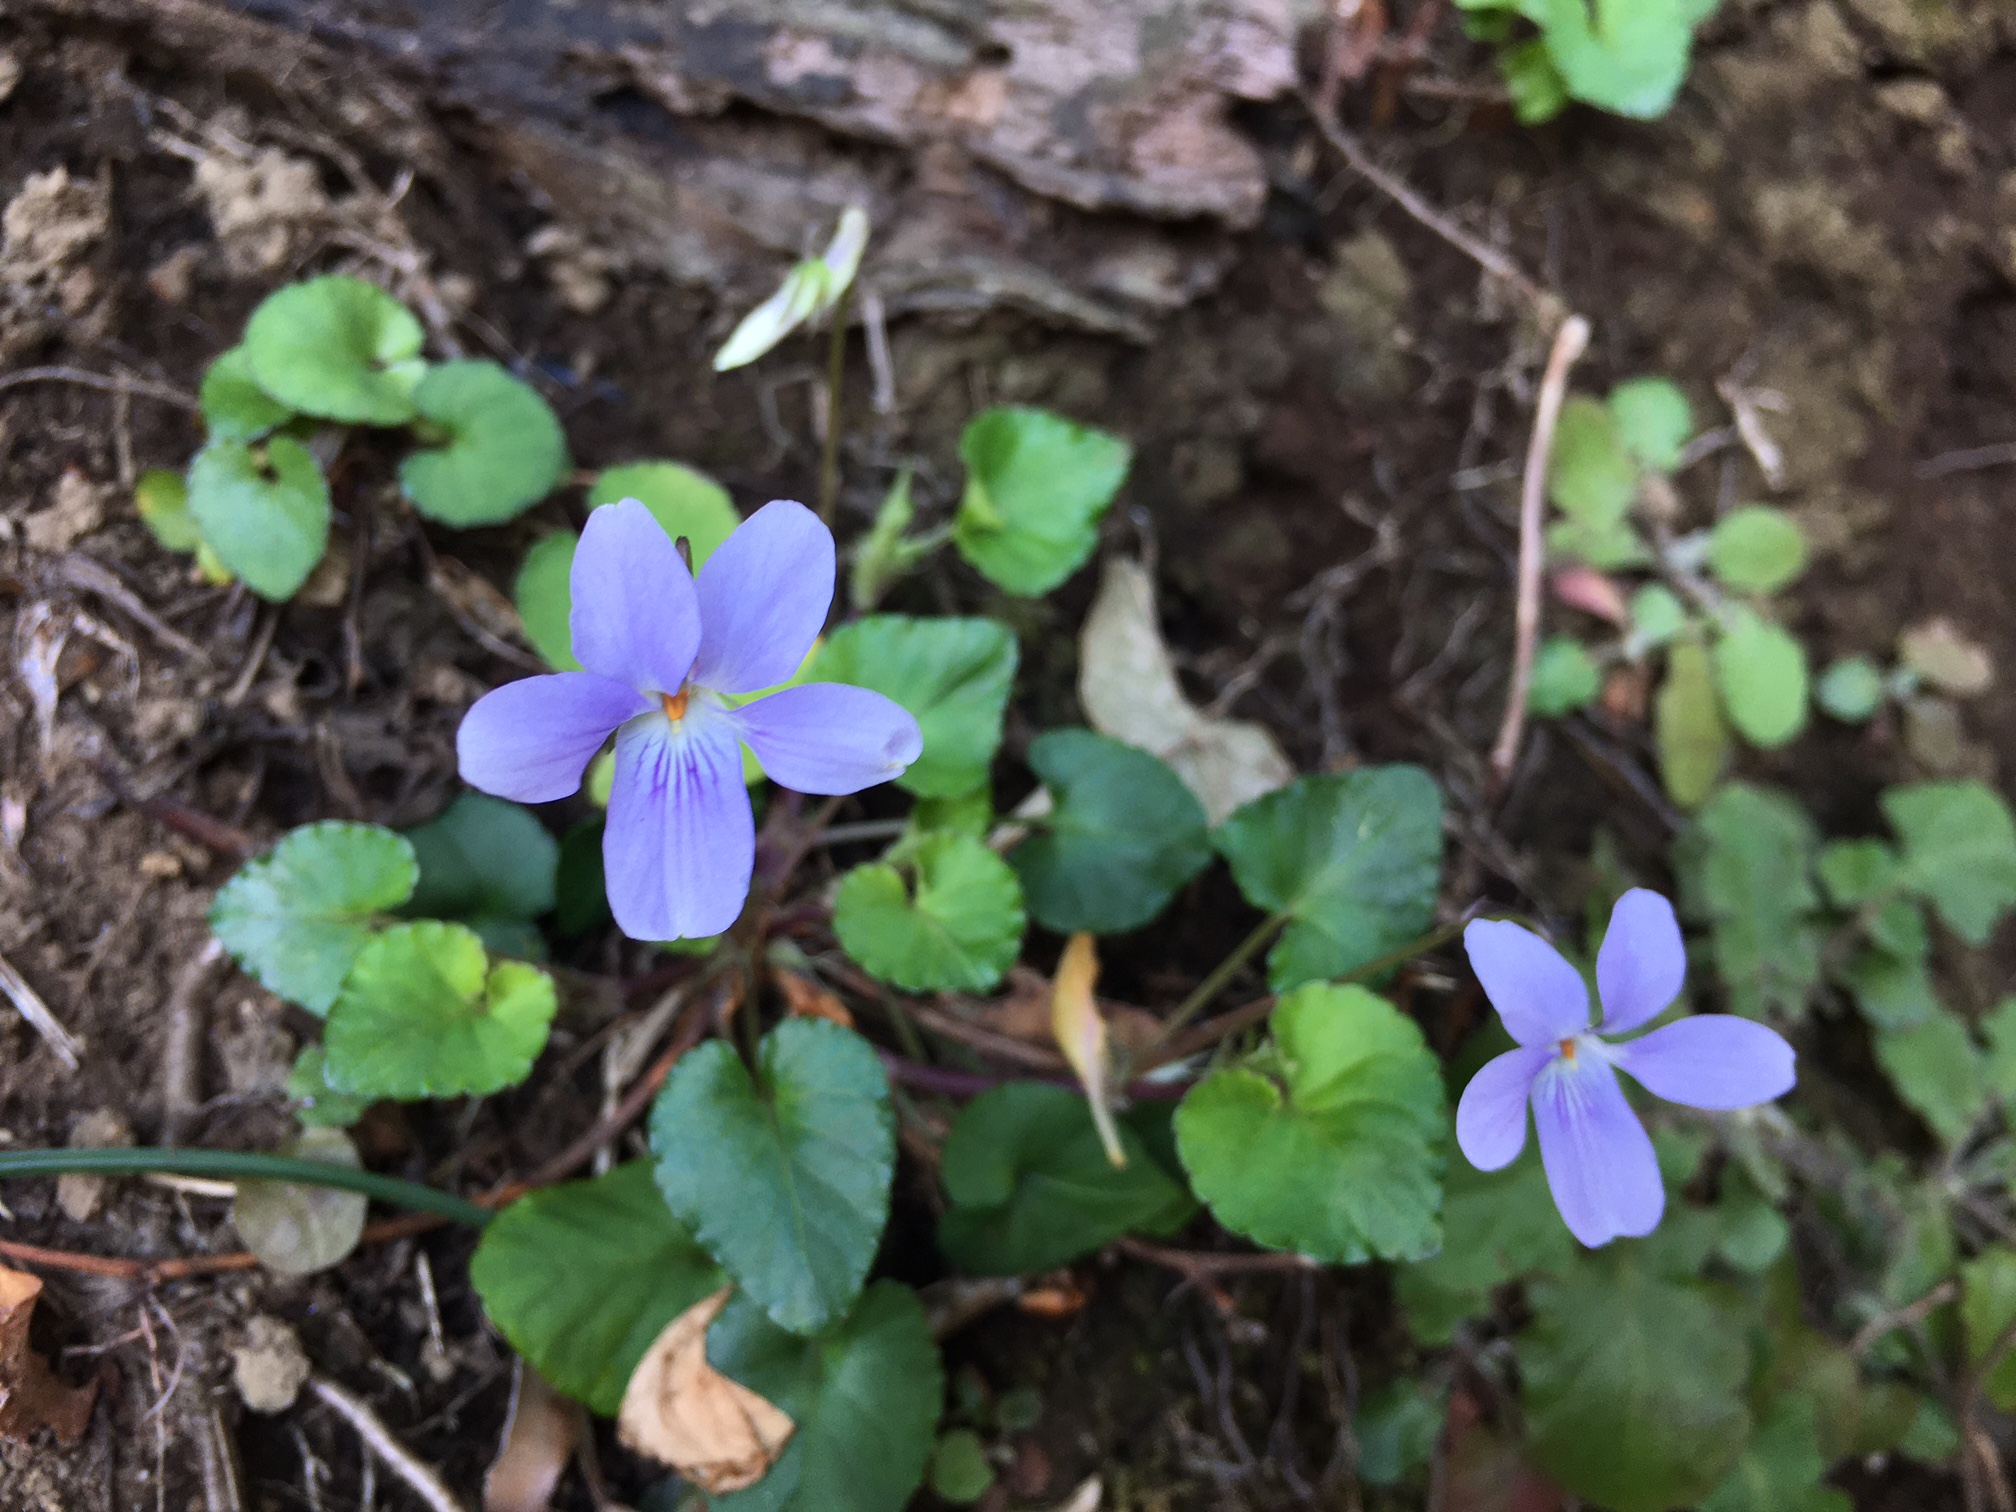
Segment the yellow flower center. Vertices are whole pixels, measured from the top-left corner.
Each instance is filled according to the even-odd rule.
[[[675,694],[661,694],[661,701],[667,717],[675,723],[683,719],[686,712],[689,699],[689,691],[683,689]]]
[[[1576,1058],[1576,1041],[1572,1038],[1564,1038],[1559,1041],[1558,1047],[1563,1058],[1571,1062]]]

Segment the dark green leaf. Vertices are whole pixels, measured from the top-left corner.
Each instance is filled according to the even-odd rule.
[[[1002,718],[1019,658],[1015,638],[1006,626],[989,618],[922,618],[899,615],[868,616],[836,630],[816,654],[809,680],[839,682],[870,688],[895,700],[917,718],[924,742],[922,755],[895,783],[921,797],[959,797],[982,785],[1001,738]]]
[[[1978,781],[1925,783],[1889,789],[1881,797],[1881,806],[1901,840],[1904,857],[1903,883],[1929,900],[1949,927],[1970,944],[1983,945],[1997,922],[2016,900],[2016,832],[2007,805],[1993,789]]]
[[[1690,902],[1713,923],[1712,952],[1733,1010],[1757,1019],[1800,1012],[1819,971],[1818,898],[1810,873],[1818,836],[1802,808],[1781,794],[1741,784],[1730,784],[1702,810],[1688,848],[1694,860]]]
[[[1224,1226],[1269,1247],[1293,1250],[1330,1263],[1359,1264],[1371,1258],[1421,1259],[1439,1246],[1445,1102],[1438,1064],[1413,1021],[1363,988],[1310,985],[1283,996],[1270,1019],[1278,1054],[1210,1074],[1186,1095],[1175,1118],[1179,1150],[1198,1194]]]
[[[1085,729],[1049,731],[1031,744],[1027,759],[1056,802],[1036,834],[1011,853],[1010,860],[1020,877],[1031,917],[1055,932],[1121,933],[1148,923],[1209,861],[1212,853],[1204,810],[1178,776],[1155,756]]]
[[[709,1363],[788,1413],[798,1428],[764,1479],[746,1490],[709,1499],[714,1512],[900,1512],[923,1479],[942,1402],[943,1372],[923,1309],[907,1287],[884,1280],[867,1289],[849,1316],[818,1338],[801,1338],[776,1327],[748,1297],[736,1296],[708,1332]]]
[[[859,1294],[887,1217],[894,1158],[894,1130],[886,1078],[873,1050],[858,1034],[822,1020],[788,1019],[764,1036],[755,1080],[734,1050],[720,1040],[704,1044],[681,1059],[656,1100],[649,1129],[659,1184],[674,1213],[781,1327],[812,1334],[843,1316]]]
[[[930,1476],[931,1488],[937,1496],[956,1505],[964,1505],[977,1501],[994,1483],[994,1473],[979,1437],[969,1429],[954,1429],[941,1436],[932,1457]]]
[[[991,989],[1017,957],[1025,925],[1020,885],[1013,870],[980,840],[960,832],[940,831],[923,836],[905,858],[911,879],[888,862],[857,866],[842,879],[834,895],[834,929],[847,953],[870,973],[908,991]]]
[[[489,1094],[523,1081],[545,1043],[557,1003],[554,982],[543,972],[522,962],[504,961],[491,966],[479,937],[461,925],[424,921],[387,928],[362,948],[329,1015],[325,1032],[326,1074],[332,1086],[361,1096],[408,1099]]]
[[[547,495],[568,468],[567,448],[558,420],[538,392],[493,361],[453,361],[429,369],[412,393],[412,404],[428,427],[447,436],[444,446],[411,452],[399,467],[402,489],[422,516],[461,528],[503,523]]]
[[[1003,406],[984,411],[965,426],[959,450],[967,471],[966,489],[954,523],[954,543],[962,555],[988,579],[1012,595],[1039,596],[1054,588],[1086,561],[1096,543],[1098,523],[1127,475],[1132,449],[1121,439],[1038,409]]]
[[[562,939],[575,939],[613,920],[606,895],[603,853],[604,820],[597,818],[577,823],[562,837],[556,875],[555,927]]]
[[[523,955],[526,951],[508,948],[539,939],[529,922],[554,908],[559,845],[536,817],[524,807],[484,794],[464,791],[436,820],[406,832],[420,867],[419,881],[403,912],[409,916],[451,920],[471,926],[491,950]]]
[[[1217,830],[1213,842],[1229,862],[1242,893],[1256,908],[1289,915],[1290,922],[1269,955],[1269,982],[1275,991],[1347,974],[1418,937],[1431,921],[1440,873],[1442,805],[1434,780],[1418,766],[1367,767],[1348,774],[1305,776],[1238,809]]]
[[[256,384],[269,395],[300,413],[342,421],[384,425],[404,424],[414,416],[412,394],[425,365],[418,359],[425,333],[416,319],[390,295],[354,277],[331,275],[284,287],[266,298],[249,318],[243,342]]]
[[[2016,1250],[1996,1245],[1960,1268],[1963,1286],[1960,1310],[1969,1364],[1977,1366],[1984,1362],[2004,1332],[2016,1323]],[[2005,1411],[2016,1409],[2016,1351],[2006,1351],[1982,1384],[1986,1395],[1995,1406]]]
[[[1062,1087],[1022,1080],[982,1093],[960,1113],[943,1147],[942,1177],[951,1206],[940,1219],[939,1240],[948,1257],[967,1272],[1010,1275],[1042,1271],[1063,1265],[1127,1233],[1169,1234],[1188,1220],[1196,1205],[1164,1172],[1125,1120],[1119,1127],[1128,1166],[1116,1170],[1107,1159],[1083,1097]]]
[[[278,602],[292,597],[324,555],[332,509],[327,484],[313,455],[292,439],[278,435],[257,449],[223,438],[213,439],[193,458],[188,475],[188,506],[204,541],[227,568],[261,596]]]
[[[1499,1172],[1481,1173],[1464,1160],[1453,1161],[1449,1171],[1441,1251],[1395,1272],[1395,1288],[1414,1336],[1427,1345],[1446,1345],[1461,1320],[1489,1311],[1495,1288],[1535,1272],[1564,1272],[1578,1251],[1555,1209],[1536,1150],[1530,1150],[1512,1166]]]
[[[1963,1022],[1949,1013],[1936,1012],[1914,1028],[1882,1030],[1875,1037],[1875,1055],[1901,1099],[1921,1116],[1946,1145],[1956,1145],[1975,1124],[1991,1099],[1986,1064]]]
[[[601,1177],[537,1190],[506,1206],[484,1232],[468,1269],[490,1319],[515,1349],[552,1385],[605,1417],[617,1413],[627,1381],[648,1347],[675,1317],[722,1286],[723,1273],[672,1215],[654,1182],[650,1161],[627,1162]]]
[[[319,1015],[329,1011],[355,959],[373,933],[375,918],[401,906],[411,894],[419,873],[412,847],[402,836],[376,826],[330,821],[297,828],[284,837],[270,854],[250,862],[219,891],[210,911],[210,927],[240,965],[272,992]]]
[[[1523,125],[1536,125],[1556,117],[1569,101],[1566,86],[1540,38],[1530,38],[1519,44],[1503,48],[1498,55],[1500,67],[1517,121]]]
[[[1844,1493],[1821,1484],[1828,1465],[1820,1452],[1814,1405],[1806,1400],[1786,1399],[1758,1426],[1726,1480],[1701,1504],[1700,1512],[1854,1512],[1854,1505]]]

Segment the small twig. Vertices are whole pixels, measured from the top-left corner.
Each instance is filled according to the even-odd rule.
[[[56,1018],[45,1002],[4,956],[0,956],[0,993],[6,996],[25,1020],[35,1029],[56,1056],[73,1072],[79,1068],[83,1046]]]
[[[223,944],[213,938],[177,975],[164,1005],[165,1029],[161,1063],[161,1086],[163,1110],[162,1140],[169,1144],[181,1143],[202,1103],[201,1070],[208,1018],[208,1001],[203,989],[211,973],[223,959]]]
[[[1045,1072],[1062,1073],[1069,1069],[1066,1060],[1052,1048],[1033,1044],[967,1022],[954,1015],[920,1004],[908,1005],[908,1012],[918,1025],[930,1032],[954,1041],[995,1059]]]
[[[463,1506],[446,1487],[436,1471],[415,1456],[391,1432],[364,1401],[319,1373],[308,1380],[309,1389],[323,1402],[345,1419],[363,1440],[369,1450],[394,1471],[433,1512],[466,1512]]]
[[[1912,1303],[1874,1318],[1857,1331],[1849,1345],[1850,1354],[1857,1357],[1864,1355],[1881,1339],[1897,1329],[1912,1326],[1955,1297],[1958,1292],[1957,1283],[1949,1278]]]
[[[104,564],[80,552],[66,552],[53,563],[54,574],[73,587],[92,593],[119,609],[151,633],[156,639],[185,656],[206,662],[211,659],[203,648],[157,616]]]
[[[1300,1254],[1272,1252],[1209,1253],[1183,1250],[1149,1243],[1129,1236],[1115,1240],[1112,1247],[1119,1253],[1176,1271],[1194,1283],[1229,1274],[1276,1272],[1306,1272],[1319,1268],[1318,1262]]]
[[[1353,170],[1400,206],[1407,214],[1512,288],[1533,306],[1544,328],[1553,328],[1565,316],[1560,300],[1540,287],[1507,254],[1470,234],[1420,196],[1404,180],[1380,167],[1355,136],[1336,123],[1306,92],[1302,99],[1322,136]]]
[[[895,413],[897,401],[893,363],[888,339],[885,307],[879,294],[872,285],[862,284],[860,288],[860,304],[872,381],[872,410],[880,417]]]
[[[122,375],[104,375],[66,366],[44,366],[20,370],[0,377],[0,390],[38,382],[61,382],[111,392],[152,398],[195,413],[201,409],[195,397],[168,385]]]
[[[277,632],[279,617],[279,609],[268,607],[255,637],[253,645],[229,688],[222,694],[221,703],[224,708],[237,708],[248,695],[265,661]]]
[[[1943,453],[1916,464],[1911,471],[1915,479],[1930,480],[1962,472],[2016,464],[2016,442],[1995,444]]]
[[[1510,779],[1524,732],[1539,626],[1545,556],[1542,530],[1548,466],[1555,428],[1564,402],[1570,370],[1587,346],[1591,331],[1588,321],[1577,314],[1564,321],[1556,335],[1542,381],[1523,475],[1513,668],[1505,713],[1491,759],[1493,783],[1501,792]]]

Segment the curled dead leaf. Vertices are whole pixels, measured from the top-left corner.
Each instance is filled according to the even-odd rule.
[[[0,1438],[20,1441],[47,1425],[64,1444],[74,1442],[86,1429],[99,1388],[95,1380],[80,1389],[67,1386],[50,1371],[46,1361],[29,1348],[28,1337],[35,1305],[44,1286],[39,1277],[0,1266]]]
[[[746,1488],[763,1478],[796,1429],[793,1419],[763,1397],[714,1370],[706,1361],[706,1330],[725,1305],[733,1288],[724,1288],[679,1314],[658,1336],[638,1364],[627,1384],[617,1419],[619,1440],[628,1448],[669,1465],[710,1495],[723,1495]]]
[[[1116,557],[1106,564],[1097,596],[1080,633],[1080,700],[1092,728],[1114,739],[1145,749],[1165,760],[1197,797],[1214,825],[1247,801],[1284,785],[1294,777],[1293,767],[1265,727],[1245,721],[1208,718],[1183,693],[1157,620],[1153,580],[1141,564]]]
[[[798,972],[784,969],[774,969],[771,977],[784,997],[790,1016],[821,1018],[851,1029],[855,1026],[853,1016],[839,997],[810,977]]]
[[[1070,1316],[1083,1309],[1089,1300],[1089,1293],[1073,1274],[1067,1271],[1059,1271],[1045,1277],[1038,1283],[1027,1288],[1014,1301],[1020,1311],[1037,1317],[1059,1319]]]
[[[1094,1123],[1110,1163],[1116,1168],[1125,1168],[1127,1161],[1111,1111],[1110,1055],[1107,1026],[1093,995],[1100,968],[1093,935],[1081,931],[1070,936],[1056,972],[1051,1001],[1051,1033],[1083,1086]]]
[[[510,1407],[499,1450],[485,1477],[482,1512],[547,1512],[554,1491],[575,1449],[577,1419],[574,1408],[522,1359],[517,1364]]]

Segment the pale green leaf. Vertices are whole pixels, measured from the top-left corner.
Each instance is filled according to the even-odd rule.
[[[527,639],[555,671],[581,671],[580,664],[572,654],[570,621],[571,605],[570,574],[579,538],[573,531],[559,531],[542,537],[527,553],[514,583],[514,598]]]
[[[134,497],[137,513],[157,541],[168,550],[187,553],[196,551],[202,542],[200,530],[189,507],[187,486],[182,475],[169,469],[151,468],[143,472],[135,482]]]
[[[254,377],[246,348],[241,345],[219,355],[206,371],[199,390],[199,403],[208,436],[249,443],[260,439],[292,418],[294,412],[264,391]]]
[[[1815,691],[1816,701],[1827,714],[1843,722],[1859,723],[1869,719],[1880,707],[1886,694],[1886,685],[1880,669],[1868,657],[1856,656],[1834,662],[1818,681]]]
[[[1799,805],[1781,794],[1741,784],[1730,784],[1702,809],[1687,847],[1693,863],[1686,871],[1694,910],[1712,923],[1711,953],[1733,1010],[1755,1019],[1799,1013],[1820,969],[1818,895],[1810,875],[1818,839],[1811,821]]]
[[[187,478],[189,508],[203,541],[227,569],[266,599],[283,602],[297,591],[323,556],[330,528],[331,504],[327,484],[313,455],[293,439],[280,435],[255,448],[223,437],[208,442],[192,461]]]
[[[1612,413],[1603,403],[1578,395],[1565,402],[1557,424],[1549,464],[1549,495],[1557,507],[1576,523],[1593,531],[1621,524],[1635,498],[1640,476],[1639,466],[1626,449]]]
[[[557,418],[539,392],[493,361],[454,361],[430,368],[411,394],[425,435],[446,438],[440,446],[413,451],[399,466],[403,491],[421,515],[460,528],[499,524],[513,518],[549,493],[569,467],[566,443]]]
[[[1026,923],[1020,884],[1012,868],[981,841],[963,833],[942,831],[926,835],[906,857],[904,870],[885,862],[859,866],[842,878],[834,895],[834,930],[847,953],[874,976],[907,990],[989,990],[1016,959]]]
[[[993,583],[1011,594],[1034,597],[1049,592],[1084,564],[1096,543],[1098,523],[1126,477],[1132,448],[1122,439],[1035,408],[1000,406],[977,415],[963,431],[959,450],[967,471],[965,491],[954,522],[954,542],[961,555]]]
[[[1660,473],[1669,473],[1677,467],[1694,428],[1692,408],[1683,392],[1668,379],[1644,376],[1617,384],[1606,401],[1622,447],[1644,466]]]
[[[692,567],[696,573],[742,521],[726,489],[708,475],[676,461],[652,460],[612,467],[600,473],[586,495],[591,508],[634,498],[643,504],[672,539],[687,538],[692,555]]]
[[[425,334],[416,318],[386,292],[351,276],[331,275],[284,287],[266,298],[248,320],[243,343],[256,384],[270,396],[300,413],[342,421],[380,425],[401,425],[414,417],[412,394],[424,366],[418,359]]]
[[[1713,790],[1729,755],[1729,737],[1716,696],[1709,654],[1696,641],[1683,640],[1674,644],[1669,654],[1666,676],[1654,701],[1654,730],[1662,781],[1669,796],[1681,809],[1692,809],[1704,802]]]
[[[233,1223],[245,1245],[268,1269],[285,1276],[308,1275],[338,1264],[356,1248],[365,1222],[369,1199],[362,1194],[329,1187],[243,1178],[237,1184],[231,1210]],[[279,1150],[278,1154],[357,1170],[362,1165],[352,1141],[339,1128],[309,1127]]]
[[[1752,744],[1769,749],[1785,745],[1805,729],[1808,711],[1808,676],[1804,648],[1786,630],[1745,610],[1737,610],[1716,643],[1714,653],[1715,682],[1731,724]]]
[[[1986,1063],[1963,1022],[1948,1012],[1937,1012],[1912,1028],[1879,1030],[1874,1045],[1876,1057],[1901,1099],[1924,1119],[1942,1141],[1949,1146],[1958,1143],[1978,1120],[1990,1098]]]
[[[1780,510],[1766,506],[1753,505],[1737,509],[1719,520],[1709,536],[1707,566],[1724,585],[1741,593],[1771,594],[1795,581],[1807,563],[1807,547],[1804,534],[1790,516]]]
[[[1601,673],[1596,663],[1582,643],[1573,636],[1557,634],[1549,637],[1540,647],[1534,662],[1528,696],[1529,711],[1543,717],[1556,717],[1578,711],[1594,701],[1601,689]]]

